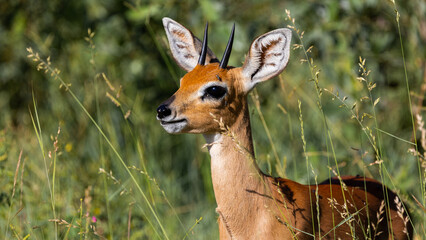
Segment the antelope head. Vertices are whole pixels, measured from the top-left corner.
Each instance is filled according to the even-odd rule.
[[[163,21],[172,54],[177,63],[187,72],[180,80],[180,87],[171,97],[160,105],[157,110],[157,118],[165,130],[170,133],[195,133],[210,134],[222,131],[216,119],[220,119],[227,126],[232,126],[237,120],[246,107],[246,97],[249,92],[257,83],[265,81],[281,73],[287,64],[289,57],[291,34],[289,29],[278,29],[259,36],[252,44],[242,67],[231,67],[227,65],[231,53],[235,29],[234,24],[226,49],[220,62],[207,45],[208,25],[206,24],[203,41],[202,42],[183,26],[170,18],[164,18]]]

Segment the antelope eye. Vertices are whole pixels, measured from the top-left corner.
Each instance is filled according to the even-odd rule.
[[[210,86],[212,87],[208,87],[205,91],[205,94],[215,99],[219,99],[225,95],[227,91],[226,88],[219,86]]]

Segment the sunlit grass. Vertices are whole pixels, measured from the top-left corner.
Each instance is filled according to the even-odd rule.
[[[76,33],[75,39],[61,39],[62,50],[56,44],[58,32],[47,36],[34,27],[24,45],[14,34],[7,35],[22,54],[27,44],[41,52],[36,63],[32,63],[21,82],[31,82],[26,89],[0,89],[0,104],[2,111],[0,122],[0,173],[3,185],[0,192],[0,234],[8,239],[126,239],[213,239],[217,237],[215,205],[209,172],[209,158],[202,148],[203,139],[192,136],[172,136],[165,133],[155,120],[155,106],[172,94],[182,73],[168,54],[160,21],[161,15],[174,17],[195,31],[205,23],[192,5],[175,7],[171,1],[155,15],[150,15],[140,22],[117,15],[95,22],[86,39],[84,34]],[[250,109],[257,159],[265,172],[312,184],[332,176],[364,174],[382,181],[400,194],[409,207],[418,238],[425,234],[424,151],[424,108],[410,98],[420,98],[419,83],[411,69],[421,68],[424,61],[413,55],[414,41],[406,21],[401,21],[407,12],[398,12],[394,1],[377,19],[369,20],[360,10],[364,3],[351,5],[360,18],[350,20],[362,43],[363,20],[366,25],[382,24],[395,6],[396,26],[387,32],[395,31],[402,55],[389,54],[396,49],[383,50],[384,58],[403,63],[403,68],[392,71],[401,74],[405,87],[389,88],[378,77],[380,69],[390,63],[374,55],[375,36],[368,36],[370,49],[356,48],[352,42],[339,44],[345,37],[345,26],[331,17],[312,21],[326,27],[320,31],[309,26],[312,22],[310,16],[317,16],[328,9],[341,9],[332,4],[288,3],[298,22],[284,21],[284,6],[272,1],[265,4],[280,14],[259,15],[254,13],[263,9],[246,8],[252,19],[231,12],[210,21],[214,33],[212,46],[221,46],[228,32],[221,33],[222,26],[235,21],[238,27],[234,56],[243,56],[253,36],[289,24],[299,24],[306,30],[305,37],[296,28],[292,43],[301,44],[299,49],[293,49],[288,69],[276,79],[258,88],[252,95]],[[29,103],[21,103],[21,114],[8,106],[9,92],[28,92]],[[335,47],[357,57],[348,62],[338,63],[338,50],[322,46],[326,41],[337,42]],[[26,15],[22,13],[13,18],[15,32],[22,28]],[[129,3],[129,10],[142,14],[145,6]],[[232,3],[228,9],[217,3],[216,12],[238,10]],[[403,110],[409,108],[411,129],[407,129]],[[87,28],[75,23],[69,24],[85,33]],[[176,15],[174,11],[187,12],[191,8],[191,14]],[[104,8],[90,14],[102,16]],[[136,28],[128,31],[125,26],[134,24]],[[10,68],[2,76],[18,70]],[[37,73],[33,66],[42,72],[47,71],[46,75]],[[299,118],[303,114],[303,133]],[[306,164],[301,165],[299,159],[306,159]],[[340,79],[353,79],[349,84]],[[370,238],[375,233],[366,231]],[[420,111],[410,110],[413,105]],[[358,82],[356,76],[365,79]],[[239,66],[241,59],[233,65]]]

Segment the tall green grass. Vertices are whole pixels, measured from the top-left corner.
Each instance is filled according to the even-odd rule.
[[[278,78],[259,86],[250,98],[252,123],[257,161],[263,170],[275,176],[280,175],[302,183],[314,183],[335,175],[363,175],[380,180],[402,197],[413,216],[417,239],[425,235],[425,174],[425,160],[420,117],[425,119],[424,88],[424,34],[421,27],[424,22],[425,4],[421,1],[400,2],[398,9],[393,1],[323,1],[319,2],[279,1],[218,3],[213,1],[177,2],[165,0],[158,2],[127,2],[123,4],[109,2],[65,3],[57,1],[39,4],[32,2],[27,5],[0,3],[14,13],[2,13],[0,53],[0,107],[2,114],[0,121],[0,235],[8,239],[126,239],[214,239],[218,237],[214,196],[211,184],[209,155],[201,148],[204,143],[202,137],[189,135],[172,136],[164,132],[155,119],[155,107],[177,90],[178,77],[184,74],[174,63],[169,54],[160,17],[172,17],[200,35],[206,19],[211,23],[211,48],[219,55],[224,50],[230,24],[236,22],[237,32],[231,64],[239,67],[253,37],[272,29],[289,25],[295,30],[289,67]],[[290,8],[292,19],[284,12]],[[27,46],[34,50],[26,54]],[[303,114],[303,129],[299,118]],[[302,166],[299,159],[307,159]],[[302,129],[305,142],[301,141]]]

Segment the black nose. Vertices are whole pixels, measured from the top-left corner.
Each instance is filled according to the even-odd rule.
[[[162,119],[170,115],[171,114],[171,110],[166,106],[168,105],[163,104],[161,105],[157,108],[157,115],[159,119]]]

